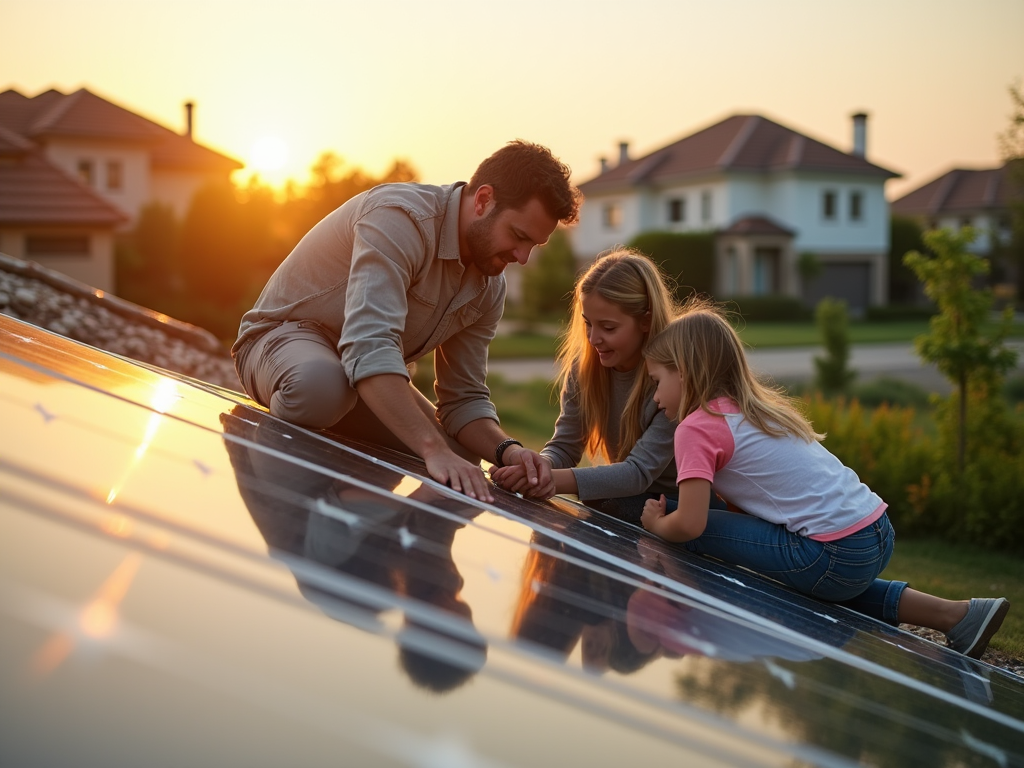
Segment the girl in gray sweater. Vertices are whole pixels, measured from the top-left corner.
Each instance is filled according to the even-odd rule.
[[[672,321],[677,309],[667,279],[654,263],[639,252],[623,249],[598,258],[576,282],[570,325],[559,346],[560,412],[553,435],[540,453],[552,466],[552,482],[543,487],[530,486],[519,466],[494,469],[490,476],[501,488],[544,500],[556,494],[575,494],[585,503],[638,524],[644,501],[652,494],[672,496],[676,493],[673,447],[674,426],[652,401],[653,387],[643,361],[647,343]],[[592,466],[577,466],[586,454]]]

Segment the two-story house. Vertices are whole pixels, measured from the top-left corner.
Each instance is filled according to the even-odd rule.
[[[846,299],[853,313],[887,301],[889,213],[884,191],[885,181],[900,175],[866,160],[866,114],[854,114],[854,147],[847,153],[758,115],[735,115],[640,158],[630,159],[627,144],[621,144],[619,161],[613,168],[603,161],[601,174],[579,185],[586,197],[578,226],[572,232],[575,253],[589,259],[648,230],[716,233],[715,292],[717,297],[774,294],[802,297],[809,305],[826,295]],[[798,265],[802,254],[812,254],[821,269],[815,278],[802,281]]]
[[[196,143],[192,137],[192,105],[186,105],[186,131],[181,135],[84,89],[67,94],[52,89],[29,98],[13,89],[0,94],[0,251],[44,264],[104,290],[114,290],[114,232],[132,227],[143,207],[155,201],[170,206],[178,217],[184,217],[195,191],[211,181],[227,179],[231,172],[242,167],[240,162]]]

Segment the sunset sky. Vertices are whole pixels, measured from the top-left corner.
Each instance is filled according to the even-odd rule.
[[[736,113],[756,112],[846,150],[851,142],[850,113],[869,112],[868,158],[905,175],[887,187],[892,197],[953,167],[979,167],[999,163],[997,134],[1006,129],[1011,108],[1007,88],[1024,77],[1024,0],[713,0],[519,0],[515,3],[393,0],[0,0],[0,90],[13,87],[28,96],[53,87],[69,93],[81,86],[178,131],[184,128],[184,101],[196,102],[196,140],[263,169],[263,177],[278,184],[286,175],[303,182],[316,155],[331,149],[350,163],[379,174],[397,157],[410,161],[425,181],[441,183],[468,178],[479,161],[512,137],[544,143],[572,167],[577,183],[596,175],[599,156],[617,158],[619,140],[629,141],[635,157]]]

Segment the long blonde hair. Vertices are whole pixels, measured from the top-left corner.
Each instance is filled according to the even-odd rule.
[[[624,313],[642,322],[649,313],[649,326],[641,350],[644,354],[651,339],[665,328],[675,313],[675,305],[667,279],[654,263],[640,252],[627,249],[620,249],[599,257],[578,279],[575,287],[570,324],[559,345],[557,360],[559,367],[558,382],[564,389],[574,374],[577,381],[577,396],[585,449],[592,458],[600,456],[609,461],[623,461],[643,433],[643,409],[653,388],[642,362],[636,369],[634,382],[620,419],[618,448],[615,456],[611,455],[608,442],[607,419],[610,404],[611,372],[601,365],[599,355],[589,342],[582,307],[582,297],[595,294],[619,307]]]
[[[681,315],[647,345],[646,359],[679,373],[681,377],[681,398],[677,421],[699,408],[714,414],[708,403],[719,397],[728,397],[735,401],[744,417],[760,430],[774,436],[794,436],[809,442],[823,439],[824,435],[815,432],[812,426],[797,408],[793,400],[781,390],[767,386],[756,378],[750,369],[745,356],[742,342],[721,309],[708,300],[692,298],[683,308]]]

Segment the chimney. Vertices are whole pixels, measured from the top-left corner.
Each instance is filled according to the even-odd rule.
[[[619,165],[629,162],[629,153],[628,155],[629,143],[624,141],[619,143],[619,149],[620,153],[619,158]]]
[[[603,174],[609,170],[608,161],[606,157],[599,157],[600,167],[600,173]]]
[[[194,103],[190,101],[184,103],[185,111],[186,125],[185,136],[191,139],[193,135],[193,121]]]
[[[861,112],[852,115],[853,127],[853,146],[851,154],[864,159],[866,155],[867,127],[868,114]]]

